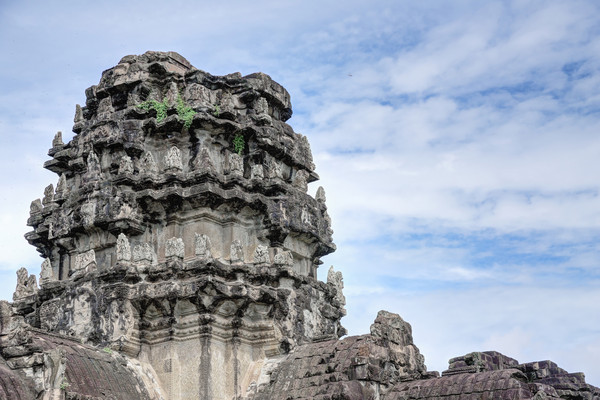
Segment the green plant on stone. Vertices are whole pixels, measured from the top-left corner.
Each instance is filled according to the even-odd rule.
[[[177,104],[176,109],[179,116],[184,122],[184,126],[187,130],[190,127],[194,116],[197,112],[190,107],[191,106],[186,105],[180,95],[179,95],[177,100]]]
[[[156,122],[159,123],[165,119],[167,115],[167,111],[169,107],[168,100],[165,96],[162,102],[151,99],[152,100],[147,100],[136,106],[139,108],[146,111],[153,109],[156,111]]]
[[[217,104],[215,104],[214,107],[214,111],[213,113],[215,117],[219,117],[220,113],[220,106]]]
[[[233,142],[234,151],[239,155],[241,155],[245,146],[245,142],[244,138],[242,134],[238,134],[234,137]]]
[[[110,348],[108,347],[104,347],[106,348],[103,348],[103,351],[108,354],[112,354],[113,352],[114,351]]]
[[[70,385],[68,381],[64,378],[59,387],[61,390],[65,391]]]

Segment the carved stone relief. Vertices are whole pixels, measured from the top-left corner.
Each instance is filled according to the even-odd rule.
[[[284,250],[280,248],[276,248],[276,253],[274,259],[274,264],[281,265],[285,265],[289,266],[293,265],[293,256],[291,252],[291,251]]]
[[[200,154],[194,161],[194,169],[204,172],[215,172],[215,168],[209,154],[208,149],[203,147],[200,152]]]
[[[49,258],[47,258],[42,262],[41,266],[40,279],[40,285],[43,285],[51,281],[55,280],[51,263]]]
[[[303,191],[307,191],[308,187],[307,184],[307,180],[309,175],[307,171],[301,169],[301,170],[296,171],[296,172],[293,178],[292,183],[294,186]]]
[[[211,243],[210,239],[207,235],[195,233],[195,254],[202,258],[212,258],[211,247]]]
[[[134,168],[132,160],[128,155],[125,155],[121,157],[119,165],[118,173],[119,175],[132,174],[134,173]]]
[[[60,175],[57,185],[56,189],[55,196],[58,199],[63,199],[67,194],[67,190],[66,177],[64,173]]]
[[[231,243],[230,252],[230,262],[233,263],[243,263],[244,261],[244,254],[243,247],[240,241],[241,240],[236,239]]]
[[[156,264],[157,260],[156,254],[152,246],[148,243],[139,244],[134,247],[132,253],[133,261],[138,262],[147,262],[152,264]]]
[[[263,167],[262,164],[253,164],[251,170],[251,175],[253,179],[263,179],[264,177]]]
[[[120,233],[118,236],[116,245],[117,261],[130,261],[132,257],[131,247],[129,241],[127,237],[124,233]]]
[[[235,153],[229,153],[228,158],[228,170],[230,175],[242,177],[244,173],[243,160],[243,158],[239,155]]]
[[[254,254],[254,263],[258,264],[265,263],[270,263],[270,259],[268,247],[264,245],[259,244],[256,248]]]
[[[88,201],[81,206],[81,213],[82,219],[84,226],[89,226],[87,227],[93,226],[95,220],[96,208],[96,202],[94,201]]]
[[[95,269],[96,265],[95,251],[92,248],[91,250],[78,254],[75,256],[73,272],[80,271],[86,269],[90,270]]]
[[[165,257],[174,257],[184,259],[185,249],[184,243],[182,238],[173,237],[167,240],[165,246]]]
[[[158,169],[152,153],[146,150],[142,155],[139,161],[139,168],[140,174],[147,175],[153,175],[157,173]]]
[[[183,168],[181,152],[176,146],[171,146],[164,158],[165,169],[172,172],[181,171]]]

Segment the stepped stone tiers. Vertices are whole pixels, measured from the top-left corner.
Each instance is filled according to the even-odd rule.
[[[24,268],[17,272],[18,281],[12,303],[0,302],[0,399],[208,399],[213,400],[320,399],[408,399],[535,398],[600,399],[600,389],[586,384],[582,374],[569,374],[550,362],[523,364],[494,352],[474,353],[451,360],[450,369],[441,375],[428,371],[413,340],[411,326],[396,314],[380,311],[368,335],[340,339],[346,332],[339,321],[345,315],[342,274],[330,268],[326,284],[315,275],[323,256],[335,251],[324,189],[319,187],[314,198],[307,194],[307,184],[318,179],[307,139],[286,124],[292,113],[288,91],[264,74],[214,76],[197,69],[177,53],[148,52],[139,56],[128,56],[103,73],[99,84],[86,90],[86,105],[75,107],[74,139],[64,144],[61,133],[55,134],[45,167],[58,175],[57,183],[46,186],[42,198],[32,201],[27,238],[43,258],[38,279]]]

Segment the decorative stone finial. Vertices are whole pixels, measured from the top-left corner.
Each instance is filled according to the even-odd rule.
[[[74,123],[78,123],[82,121],[83,121],[83,115],[81,106],[78,104],[76,104],[76,108],[74,118]]]
[[[53,149],[55,147],[63,146],[64,144],[62,140],[62,132],[60,131],[58,131],[55,135],[52,141],[52,145]]]
[[[42,202],[43,205],[45,206],[53,202],[54,200],[54,186],[51,184],[44,189],[44,196]]]
[[[328,271],[327,280],[327,284],[333,286],[336,290],[335,298],[343,307],[346,303],[346,300],[343,294],[343,290],[344,286],[343,281],[343,274],[339,271],[335,272],[332,265]]]
[[[324,188],[321,186],[320,185],[316,192],[315,197],[316,200],[321,203],[324,204],[326,203],[326,196]]]
[[[30,215],[36,214],[40,213],[43,209],[42,201],[39,199],[35,199],[37,200],[32,201],[30,205]]]
[[[17,301],[26,297],[36,294],[38,289],[37,284],[36,278],[34,274],[30,275],[29,274],[26,268],[20,268],[17,272],[17,285],[15,291],[13,295],[13,301]]]

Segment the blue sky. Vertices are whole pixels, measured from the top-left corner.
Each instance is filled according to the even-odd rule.
[[[323,260],[344,272],[349,315],[342,321],[352,334],[366,333],[379,308],[396,312],[412,324],[414,336],[430,370],[445,370],[448,358],[479,350],[497,350],[523,362],[551,359],[570,372],[585,371],[588,382],[600,386],[600,240],[600,5],[594,1],[287,1],[163,2],[151,1],[114,1],[0,2],[0,86],[0,225],[0,298],[11,298],[20,265],[38,274],[41,260],[23,238],[29,206],[57,176],[41,168],[55,132],[61,130],[69,140],[76,103],[84,104],[84,89],[98,82],[102,71],[115,65],[122,56],[152,50],[177,51],[198,68],[216,74],[266,72],[290,91],[294,112],[289,124],[309,138],[328,201],[338,251]]]

